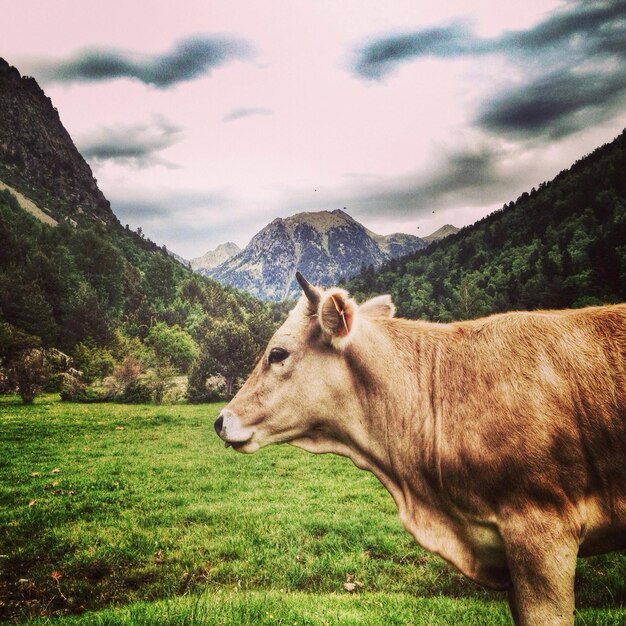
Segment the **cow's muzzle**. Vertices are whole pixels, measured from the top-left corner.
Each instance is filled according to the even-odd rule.
[[[243,426],[240,417],[230,410],[226,408],[221,411],[214,424],[215,431],[218,435],[225,443],[225,447],[232,446],[235,450],[243,452],[254,452],[259,446],[257,442],[253,442],[254,432],[251,428]]]

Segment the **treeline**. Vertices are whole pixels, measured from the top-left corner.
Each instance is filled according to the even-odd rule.
[[[233,391],[236,380],[248,372],[273,331],[283,311],[188,271],[154,244],[118,225],[106,226],[92,219],[75,226],[63,220],[55,228],[45,225],[21,209],[13,195],[3,190],[0,194],[0,381],[6,389],[51,384],[61,387],[67,399],[94,399],[115,398],[128,401],[162,400],[167,391],[176,386],[177,376],[188,375],[194,383],[189,390],[190,397],[197,401]],[[40,356],[60,353],[70,357],[63,379],[35,375],[35,370],[47,367],[51,361]],[[214,388],[207,388],[206,379],[213,376]],[[37,381],[23,380],[30,370]]]
[[[390,293],[401,316],[442,321],[471,318],[495,312],[517,309],[576,307],[626,300],[626,131],[611,143],[601,147],[550,182],[544,183],[473,225],[410,256],[387,264],[377,272],[367,267],[345,286],[360,299],[381,293]]]

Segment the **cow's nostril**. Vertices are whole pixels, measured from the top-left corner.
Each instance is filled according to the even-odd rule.
[[[223,423],[223,417],[224,416],[220,415],[215,422],[214,425],[215,430],[218,435],[220,435],[222,429]]]

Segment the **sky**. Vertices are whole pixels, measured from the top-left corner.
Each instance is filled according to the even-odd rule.
[[[54,0],[0,0],[5,27],[0,42],[0,55],[24,74],[34,76],[57,108],[62,121],[88,163],[120,221],[189,260],[228,240],[243,246],[269,221],[303,211],[343,209],[376,233],[404,232],[424,236],[447,223],[466,226],[551,178],[596,147],[613,139],[626,125],[626,0],[528,0],[519,3],[488,0],[177,0]]]

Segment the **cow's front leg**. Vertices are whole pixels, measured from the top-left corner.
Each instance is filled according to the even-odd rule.
[[[520,518],[503,530],[507,562],[512,583],[508,599],[514,621],[517,626],[572,626],[574,622],[574,582],[578,544],[575,532],[564,528],[558,519],[530,520]]]

